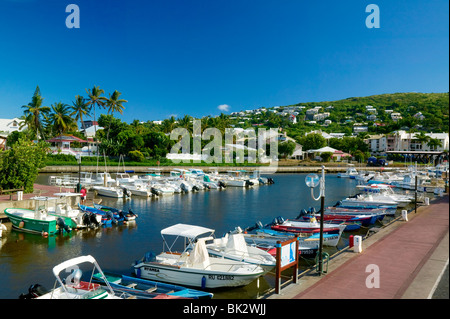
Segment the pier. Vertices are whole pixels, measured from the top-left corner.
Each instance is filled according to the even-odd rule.
[[[343,250],[330,260],[328,273],[320,276],[312,269],[299,274],[298,284],[294,284],[289,281],[285,282],[280,294],[273,291],[265,295],[261,299],[431,299],[436,287],[448,265],[449,255],[449,194],[444,196],[436,199],[428,206],[419,206],[416,214],[412,210],[408,215],[408,221],[404,221],[399,217],[389,225],[363,240],[361,253],[356,253],[350,248]]]

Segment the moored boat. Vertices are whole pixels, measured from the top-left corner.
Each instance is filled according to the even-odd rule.
[[[88,255],[73,258],[55,266],[52,271],[56,279],[53,289],[41,295],[36,297],[36,299],[123,299],[117,295],[106,280],[106,287],[104,287],[99,284],[92,283],[92,276],[96,272],[97,272],[105,279],[104,275],[100,267],[93,256]],[[86,263],[91,264],[93,267],[88,273],[91,277],[84,281],[80,279],[82,276],[81,265]],[[64,273],[69,273],[66,278],[61,278],[61,274],[64,270]]]
[[[121,275],[107,272],[104,272],[106,279],[114,290],[129,294],[138,298],[151,299],[170,299],[181,298],[204,299],[210,299],[213,297],[213,293],[194,289],[181,286],[154,281],[125,275]],[[93,278],[96,282],[105,283],[105,281],[100,274],[95,274]]]
[[[34,210],[19,208],[8,208],[4,210],[5,215],[10,219],[13,228],[20,231],[45,235],[52,235],[58,232],[63,231],[70,232],[71,230],[68,224],[72,222],[69,217],[56,216],[48,213],[48,202],[51,200],[56,200],[56,197],[47,197],[39,196],[37,197],[33,197],[35,207]]]
[[[168,250],[156,255],[148,253],[140,260],[135,262],[134,267],[135,273],[138,278],[142,278],[176,284],[184,286],[207,288],[234,287],[244,286],[264,274],[264,270],[259,266],[223,258],[211,257],[207,250],[205,241],[212,239],[212,237],[202,238],[197,237],[210,231],[210,229],[198,226],[189,225],[187,228],[185,224],[176,224],[161,231],[165,246]],[[172,252],[176,240],[181,237],[188,241],[190,248],[188,252],[185,248],[182,253]],[[166,236],[176,236],[174,242],[169,246],[166,240]]]

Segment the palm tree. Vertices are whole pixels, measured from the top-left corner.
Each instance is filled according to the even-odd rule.
[[[429,142],[430,140],[430,136],[428,136],[422,131],[419,133],[415,134],[414,140],[415,138],[416,142],[416,143],[420,143],[422,146],[422,150],[423,148],[423,146]]]
[[[21,107],[25,109],[23,118],[25,122],[32,131],[36,131],[36,138],[39,139],[39,131],[43,135],[42,125],[42,121],[45,120],[47,115],[50,111],[50,107],[42,106],[43,100],[44,100],[40,94],[40,90],[38,86],[37,86],[36,90],[32,98],[32,101],[27,105]]]
[[[70,109],[69,105],[65,104],[61,102],[57,102],[59,103],[52,104],[52,112],[49,117],[50,122],[53,122],[53,128],[60,134],[62,134],[74,128],[75,128],[76,124],[71,116]]]
[[[110,93],[108,99],[106,99],[106,108],[108,108],[108,114],[113,114],[113,112],[118,112],[121,114],[123,114],[124,107],[123,104],[129,101],[123,99],[119,99],[119,98],[122,93],[118,92],[119,91],[115,90],[112,95]]]
[[[112,95],[110,93],[108,99],[106,99],[105,108],[109,109],[108,110],[107,114],[113,114],[114,112],[118,112],[123,115],[123,112],[124,108],[123,103],[125,103],[129,101],[123,99],[119,99],[121,93],[116,90],[115,90]],[[107,139],[109,139],[109,134],[110,130],[111,122],[110,123],[107,134]]]
[[[95,124],[96,122],[96,115],[95,108],[96,106],[104,108],[105,104],[106,98],[101,96],[104,92],[104,90],[100,89],[99,86],[95,86],[91,89],[86,89],[89,99],[87,103],[86,103],[89,107],[90,105],[89,111],[89,113],[93,107],[94,115],[94,130],[95,132],[94,139],[96,139],[96,129],[97,125]]]
[[[75,120],[77,123],[79,119],[81,122],[85,137],[87,140],[85,124],[83,118],[83,116],[89,116],[90,118],[90,111],[89,107],[85,101],[85,98],[79,95],[77,95],[75,100],[72,104],[71,108],[73,112],[69,115],[72,116],[76,115],[75,116]],[[88,152],[90,156],[90,145],[88,142]]]
[[[168,119],[164,119],[162,122],[162,126],[161,128],[164,133],[168,133],[172,132],[172,131],[176,126],[176,121],[174,116],[172,116]]]
[[[88,106],[86,102],[85,101],[84,97],[77,95],[75,100],[72,104],[71,108],[72,110],[72,114],[71,112],[70,116],[74,116],[75,114],[75,121],[76,121],[80,120],[83,129],[85,132],[85,125],[83,120],[83,116],[90,116],[89,111],[90,111]]]
[[[436,150],[438,147],[442,147],[442,141],[436,138],[430,138],[428,142],[427,143],[428,147],[429,145],[430,150],[432,149]]]
[[[185,115],[183,118],[179,118],[178,121],[178,127],[184,128],[188,130],[190,132],[192,132],[193,128],[192,129],[191,118],[189,115]]]

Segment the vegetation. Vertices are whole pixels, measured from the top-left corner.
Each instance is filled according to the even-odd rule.
[[[33,185],[39,173],[39,169],[46,166],[46,160],[48,144],[44,142],[34,143],[28,140],[19,138],[12,146],[9,150],[0,153],[0,187],[3,189],[18,189],[24,186],[24,191],[28,193],[33,192]]]
[[[218,128],[224,137],[227,128],[277,128],[303,146],[303,150],[318,149],[327,145],[351,154],[357,159],[362,161],[370,156],[368,145],[363,141],[370,134],[385,134],[400,129],[419,132],[416,140],[432,147],[440,147],[440,142],[425,135],[425,132],[448,132],[449,124],[449,93],[396,93],[361,97],[355,97],[334,101],[300,103],[283,107],[261,108],[258,112],[252,111],[235,112],[230,115],[221,114],[217,117],[207,116],[201,118],[201,133],[208,128]],[[116,90],[104,97],[105,91],[98,86],[86,90],[87,98],[77,94],[70,105],[60,102],[53,103],[51,107],[45,106],[39,86],[35,91],[29,104],[22,106],[24,110],[22,126],[27,125],[27,130],[10,134],[7,141],[9,147],[22,140],[43,140],[62,134],[69,134],[86,139],[78,130],[77,121],[83,123],[81,129],[85,129],[83,121],[90,117],[103,129],[96,130],[94,140],[99,142],[99,154],[105,155],[113,162],[121,155],[125,156],[127,161],[140,165],[151,163],[159,163],[163,165],[170,165],[172,161],[165,159],[166,155],[177,141],[171,140],[169,134],[176,128],[185,128],[191,135],[191,145],[193,145],[193,118],[187,114],[179,118],[172,117],[165,119],[159,124],[149,121],[134,120],[128,124],[114,117],[115,113],[123,114],[127,100],[122,98],[122,93]],[[321,113],[326,109],[328,121],[325,125],[323,120],[312,123],[307,120],[306,111],[322,105]],[[292,154],[296,146],[291,140],[277,145],[280,157],[286,158]],[[319,129],[325,132],[343,133],[345,138],[332,138],[327,141],[322,135],[309,132]],[[360,133],[356,136],[352,135],[354,122],[366,124],[368,132]],[[73,155],[66,158],[49,155],[47,163],[73,162]],[[283,111],[296,107],[301,110],[295,115],[297,120],[294,124]],[[376,119],[368,120],[367,105],[372,105],[376,110]],[[400,113],[403,119],[395,120],[390,117],[391,111]],[[83,164],[96,163],[97,159],[83,159]],[[201,140],[202,150],[209,141]],[[84,145],[72,144],[72,147],[80,147]],[[327,154],[323,154],[328,161]]]

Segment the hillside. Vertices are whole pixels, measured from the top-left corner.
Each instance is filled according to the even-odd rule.
[[[311,130],[320,129],[327,132],[338,132],[352,134],[355,122],[368,127],[368,133],[386,133],[401,129],[431,132],[449,132],[449,92],[446,93],[402,93],[384,94],[361,97],[350,97],[342,100],[314,102],[302,102],[286,106],[263,108],[257,110],[233,113],[238,117],[236,123],[246,126],[257,123],[271,127],[282,126],[295,136]],[[243,117],[248,118],[252,117],[245,122],[240,121]],[[312,114],[317,107],[316,115]],[[292,120],[294,115],[296,119]]]

